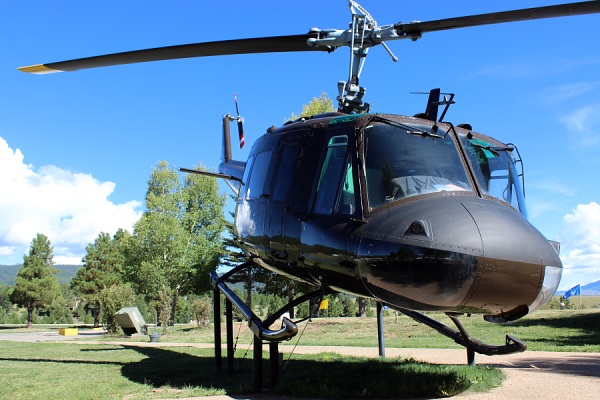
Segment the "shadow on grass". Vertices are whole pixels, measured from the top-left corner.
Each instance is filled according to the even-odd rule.
[[[207,388],[216,388],[225,389],[227,393],[242,393],[251,391],[252,373],[252,360],[236,360],[236,372],[231,376],[224,372],[219,374],[216,370],[214,357],[193,355],[182,352],[169,350],[165,348],[159,348],[128,346],[124,346],[124,348],[135,351],[147,357],[139,362],[124,364],[121,371],[123,376],[134,382],[152,385],[157,388],[166,385],[179,388],[199,386]]]
[[[469,388],[474,378],[462,374],[462,367],[424,364],[413,360],[378,360],[355,357],[344,357],[331,353],[325,353],[308,359],[302,356],[286,365],[282,372],[274,390],[281,395],[321,398],[412,398],[419,397],[434,398],[458,394]],[[201,357],[169,350],[164,348],[126,347],[147,356],[143,361],[124,365],[122,369],[123,376],[135,382],[149,384],[155,387],[166,385],[177,388],[198,386],[223,389],[230,395],[253,392],[252,358],[235,359],[235,371],[231,376],[227,373],[224,359],[224,371],[217,374],[214,357]],[[477,377],[490,371],[494,374],[492,386],[499,386],[503,376],[498,370],[484,369],[470,369]],[[263,363],[263,387],[269,387],[269,364],[266,359]],[[489,374],[484,379],[489,380]]]
[[[10,357],[4,358],[0,357],[0,361],[22,362],[45,363],[73,364],[92,365],[125,365],[121,362],[110,361],[96,360],[68,360],[37,358],[26,358]]]
[[[0,330],[10,330],[21,329],[25,329],[26,327],[26,325],[0,325]]]
[[[560,346],[573,346],[600,345],[600,330],[599,315],[596,313],[582,313],[584,314],[568,315],[547,318],[525,319],[511,323],[512,326],[521,327],[544,326],[556,329],[577,329],[582,332],[579,334],[559,335],[553,334],[543,338],[533,338],[525,339],[529,342],[543,342]]]

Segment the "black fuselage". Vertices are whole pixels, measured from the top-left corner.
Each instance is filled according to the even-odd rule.
[[[374,298],[392,306],[424,311],[432,310],[490,314],[490,320],[509,320],[518,318],[538,308],[552,296],[560,279],[562,267],[557,251],[527,220],[519,182],[510,148],[492,138],[446,124],[417,118],[388,115],[352,115],[334,114],[291,123],[264,135],[254,144],[245,167],[236,203],[235,234],[246,253],[258,264],[279,273],[310,283],[361,296]],[[220,171],[241,174],[240,163],[225,160]]]

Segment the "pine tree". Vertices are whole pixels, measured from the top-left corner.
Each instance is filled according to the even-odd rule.
[[[101,304],[99,295],[101,291],[112,286],[122,283],[122,273],[124,262],[124,253],[122,249],[126,240],[130,236],[128,232],[120,229],[111,240],[109,233],[101,232],[93,243],[88,244],[86,248],[87,252],[83,259],[83,267],[78,270],[76,275],[71,282],[71,288],[80,294],[85,302],[92,311],[95,327],[100,326],[100,320]]]
[[[28,314],[27,323],[27,328],[31,328],[33,319],[33,313],[35,308],[47,307],[51,305],[54,298],[60,294],[58,281],[55,275],[59,272],[53,265],[53,249],[49,240],[45,235],[38,233],[36,237],[32,240],[28,256],[24,254],[24,262],[16,277],[16,283],[11,298],[12,302],[27,309]]]

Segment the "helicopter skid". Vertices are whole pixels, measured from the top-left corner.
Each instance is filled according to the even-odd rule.
[[[504,355],[519,352],[524,352],[528,346],[522,340],[510,335],[506,335],[506,340],[505,345],[495,345],[487,344],[475,339],[471,338],[455,314],[451,313],[447,313],[448,317],[457,325],[458,331],[427,316],[416,311],[399,308],[394,308],[399,311],[421,323],[422,323],[436,330],[442,334],[450,338],[467,349],[468,365],[475,365],[475,353],[491,356],[496,355]]]

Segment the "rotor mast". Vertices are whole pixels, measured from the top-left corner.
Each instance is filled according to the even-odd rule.
[[[397,34],[393,25],[379,27],[374,19],[366,9],[353,0],[348,0],[349,6],[352,16],[352,21],[349,29],[345,31],[337,30],[311,30],[319,33],[319,38],[308,40],[308,44],[313,47],[324,46],[331,50],[345,45],[350,48],[349,76],[346,82],[338,81],[338,111],[348,113],[359,112],[369,112],[370,104],[363,101],[366,89],[359,84],[360,75],[364,65],[369,48],[381,44],[391,56],[394,63],[398,60],[383,40],[398,39],[404,38]]]
[[[394,24],[379,26],[370,14],[354,0],[348,0],[349,5],[352,16],[352,21],[348,30],[327,30],[313,29],[309,32],[318,36],[307,39],[307,45],[313,48],[319,48],[330,52],[340,47],[350,47],[350,69],[348,82],[338,82],[338,111],[348,113],[369,111],[369,104],[363,101],[366,89],[359,85],[359,79],[369,47],[382,45],[396,63],[398,59],[384,42],[390,40],[409,39],[413,41],[420,39],[423,33],[510,22],[568,16],[591,14],[600,12],[600,1],[588,1],[483,14],[429,21],[413,21],[406,23],[399,22]]]

